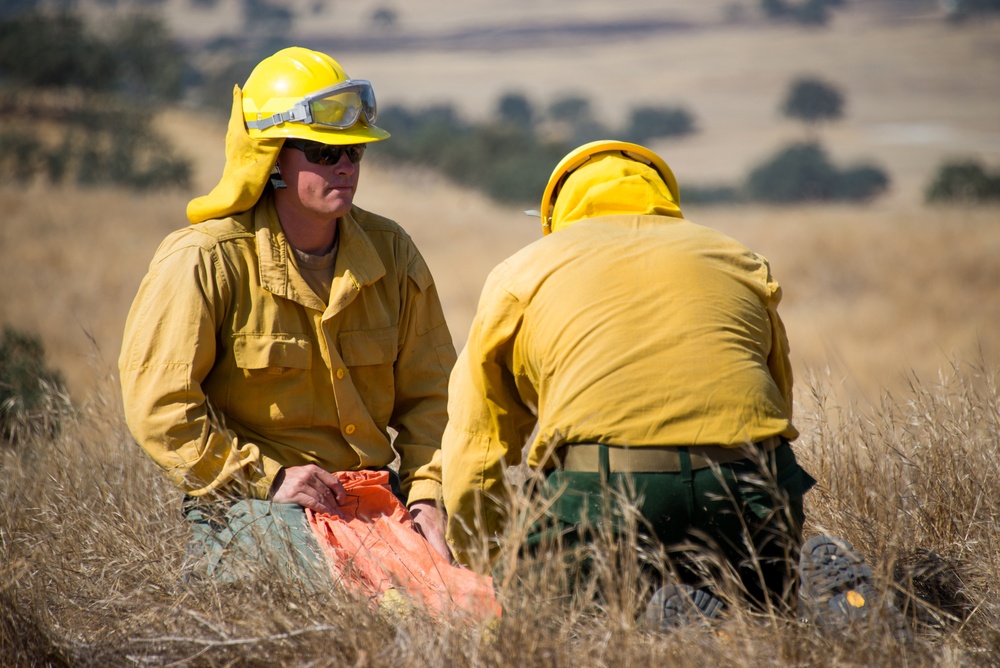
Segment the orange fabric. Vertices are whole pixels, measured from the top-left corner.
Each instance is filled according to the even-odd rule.
[[[496,601],[491,578],[451,564],[414,530],[409,512],[390,490],[388,471],[344,471],[336,473],[347,492],[349,501],[341,506],[341,516],[305,511],[312,529],[328,558],[334,580],[378,604],[389,589],[396,589],[406,594],[409,599],[434,614],[456,614],[477,622],[502,615]]]

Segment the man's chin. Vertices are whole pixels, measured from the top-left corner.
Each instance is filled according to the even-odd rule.
[[[353,203],[353,196],[349,197],[340,196],[338,197],[328,197],[328,213],[339,217],[350,211]],[[335,193],[336,191],[331,191],[331,195]]]

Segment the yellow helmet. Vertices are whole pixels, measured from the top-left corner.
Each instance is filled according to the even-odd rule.
[[[657,171],[667,186],[676,204],[680,204],[678,185],[673,173],[665,161],[652,151],[638,144],[611,140],[600,140],[583,145],[571,152],[559,162],[550,177],[543,194],[539,212],[544,236],[552,232],[552,215],[559,192],[567,177],[597,155],[612,152],[619,152],[626,157],[651,166]]]
[[[328,55],[301,47],[288,47],[261,61],[252,71],[243,88],[242,106],[248,134],[251,139],[296,138],[337,145],[373,142],[389,138],[389,133],[374,125],[377,111],[374,91],[369,81],[350,79],[341,66]]]

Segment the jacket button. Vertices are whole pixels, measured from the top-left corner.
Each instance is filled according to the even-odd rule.
[[[353,434],[356,430],[356,426],[352,424],[348,424],[344,429],[344,433],[348,434],[349,435]]]
[[[346,371],[342,368],[338,368],[336,372],[336,375],[338,379],[343,379],[345,376]]]

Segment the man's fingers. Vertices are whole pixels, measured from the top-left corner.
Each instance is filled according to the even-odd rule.
[[[336,476],[313,464],[283,468],[276,477],[271,492],[272,500],[279,502],[292,502],[315,511],[331,514],[339,514],[339,506],[347,500],[347,492]]]
[[[335,475],[317,467],[316,476],[318,482],[326,487],[332,494],[336,503],[339,505],[345,503],[347,499],[346,491],[339,479]]]
[[[302,490],[295,496],[294,501],[304,507],[309,508],[314,511],[329,514],[339,514],[339,507],[331,490],[323,484],[319,484],[315,487],[310,487]]]
[[[426,540],[428,544],[450,562],[455,563],[445,538],[445,516],[437,506],[432,503],[424,501],[418,501],[411,504],[410,509],[414,530]]]

